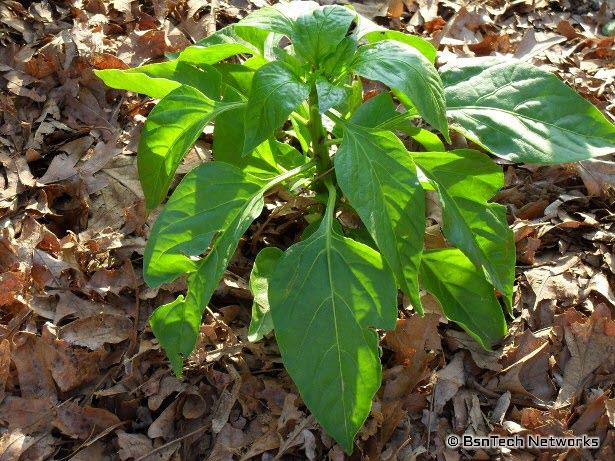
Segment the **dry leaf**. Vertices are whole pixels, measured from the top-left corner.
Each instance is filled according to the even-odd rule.
[[[100,348],[105,344],[115,344],[125,340],[130,336],[133,326],[131,320],[124,316],[108,314],[100,314],[96,316],[76,320],[59,329],[59,338],[72,345],[87,347],[92,350],[96,350]]]
[[[83,440],[97,435],[104,430],[112,426],[117,425],[120,421],[117,416],[102,408],[96,408],[89,406],[82,407],[75,403],[70,401],[58,406],[56,410],[56,416],[53,423],[60,431],[69,436]]]
[[[573,400],[591,381],[591,373],[601,365],[605,366],[613,372],[615,371],[615,321],[611,320],[610,310],[603,304],[598,304],[589,318],[583,318],[580,322],[578,316],[572,315],[570,310],[565,313],[562,319],[565,333],[565,341],[571,356],[564,369],[562,386],[556,400],[556,406],[560,407],[570,404]]]

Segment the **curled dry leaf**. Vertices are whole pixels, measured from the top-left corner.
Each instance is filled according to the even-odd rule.
[[[555,395],[556,389],[549,375],[549,366],[550,350],[549,331],[544,331],[539,337],[527,329],[519,339],[519,344],[514,351],[507,358],[508,366],[501,370],[497,388],[503,391],[509,391],[516,394],[527,395],[543,401],[550,401]]]

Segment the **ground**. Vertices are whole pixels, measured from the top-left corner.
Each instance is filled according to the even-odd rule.
[[[270,196],[263,216],[250,228],[209,306],[215,314],[204,316],[198,348],[187,362],[183,380],[175,379],[146,322],[151,310],[186,289],[184,280],[153,290],[144,285],[141,273],[143,247],[156,212],[146,218],[136,171],[136,149],[143,120],[153,106],[152,100],[104,88],[92,69],[124,68],[157,61],[268,2],[264,0],[170,0],[158,1],[105,0],[7,1],[0,3],[0,74],[2,119],[0,133],[0,460],[119,460],[344,459],[343,452],[310,416],[284,370],[273,338],[252,344],[246,340],[252,299],[246,283],[255,253],[267,243],[287,247],[304,225],[300,203],[287,204],[284,195]],[[615,333],[613,284],[615,271],[614,163],[609,158],[548,168],[501,162],[507,182],[495,199],[506,206],[517,243],[518,260],[514,315],[503,343],[492,352],[483,351],[468,336],[442,319],[436,304],[423,319],[411,313],[402,299],[397,329],[382,336],[384,381],[350,459],[381,460],[445,459],[615,459]],[[388,27],[422,35],[440,47],[439,65],[462,56],[510,54],[553,71],[615,120],[615,38],[607,35],[615,6],[612,1],[491,0],[484,2],[421,0],[366,1],[352,3],[362,12]],[[446,434],[478,433],[599,436],[599,449],[464,451],[445,448]],[[211,134],[204,133],[179,173],[210,157]],[[430,235],[439,239],[436,225]]]

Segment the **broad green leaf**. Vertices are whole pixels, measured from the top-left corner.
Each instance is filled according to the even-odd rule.
[[[321,60],[334,52],[339,44],[344,38],[356,14],[349,9],[339,5],[328,5],[313,10],[308,14],[298,17],[293,26],[291,38],[296,54],[311,63],[319,64]]]
[[[285,367],[298,388],[304,402],[325,430],[338,441],[347,453],[352,452],[353,438],[369,414],[373,397],[382,382],[377,333],[372,328],[394,329],[397,312],[395,282],[393,276],[376,251],[367,246],[341,236],[332,228],[335,197],[334,191],[330,196],[327,214],[317,231],[306,240],[291,246],[278,262],[269,283],[269,300],[277,340]]]
[[[224,44],[241,44],[250,47],[262,55],[264,52],[265,45],[268,37],[271,34],[267,31],[251,27],[237,27],[236,23],[223,28],[208,36],[196,42],[195,45],[202,46],[206,46]]]
[[[388,93],[382,93],[370,99],[357,108],[352,118],[354,123],[365,127],[377,129],[381,131],[386,130],[395,130],[403,132],[418,142],[429,151],[434,151],[441,152],[445,151],[445,146],[437,135],[425,129],[419,128],[411,124],[407,118],[403,118],[403,114],[396,111],[395,106],[391,97]],[[491,166],[493,162],[489,162]]]
[[[364,40],[371,44],[382,40],[395,40],[412,46],[421,52],[430,62],[434,63],[436,58],[437,51],[431,43],[420,37],[411,35],[398,31],[387,29],[377,24],[368,18],[358,15],[357,18],[357,25],[353,34],[358,40]]]
[[[159,102],[150,113],[142,130],[138,150],[138,163],[139,177],[144,192],[147,209],[151,210],[159,204],[165,197],[172,181],[176,170],[186,152],[196,141],[206,125],[222,112],[233,108],[242,103],[215,102],[194,88],[184,85],[172,91]]]
[[[273,135],[274,131],[284,123],[295,108],[309,96],[309,86],[303,82],[286,66],[277,62],[272,62],[263,66],[256,71],[253,79],[251,92],[248,101],[245,114],[245,138],[242,154],[247,154],[266,139]]]
[[[219,97],[221,78],[220,74],[211,66],[205,66],[199,69],[186,63],[175,60],[123,70],[118,69],[96,70],[95,74],[109,87],[131,91],[159,99],[163,98],[170,92],[183,84],[194,87],[210,98],[215,99]]]
[[[267,179],[306,162],[306,157],[302,155],[293,147],[274,140],[265,141],[258,146],[248,155],[242,156],[245,110],[245,106],[240,106],[217,115],[213,136],[213,152],[215,160],[231,164],[245,172],[262,179]],[[249,93],[254,72],[242,65],[232,64],[216,64],[226,82],[233,82],[233,87],[225,87],[223,94],[223,100],[227,102],[238,101],[243,101]]]
[[[251,13],[236,24],[236,27],[249,26],[285,35],[291,37],[295,20],[301,16],[307,15],[319,8],[318,4],[312,1],[293,1],[291,2],[281,2],[269,7],[261,8]]]
[[[438,183],[452,195],[485,202],[495,195],[504,186],[504,180],[502,169],[486,155],[477,151],[469,149],[459,149],[446,152],[426,152],[412,153],[412,157],[422,170]]]
[[[332,79],[334,79],[346,73],[354,58],[357,48],[357,44],[356,39],[352,36],[345,36],[331,54],[326,57],[318,63],[318,68],[322,71],[324,75]]]
[[[370,131],[352,124],[352,118],[344,131],[343,140],[334,158],[336,175],[340,187],[348,199],[351,206],[356,210],[379,249],[384,259],[391,267],[402,290],[408,295],[413,306],[421,314],[422,306],[420,302],[418,277],[425,229],[425,197],[418,180],[414,164],[403,144],[392,132],[380,132]]]
[[[388,93],[382,93],[369,99],[357,108],[352,117],[352,123],[368,128],[377,128],[400,115],[395,109],[395,106],[391,97]]]
[[[398,31],[383,29],[378,29],[368,32],[362,36],[369,43],[375,43],[384,40],[395,40],[413,47],[422,53],[432,64],[435,63],[437,52],[436,48],[428,41],[418,36],[408,34]]]
[[[284,252],[277,247],[267,247],[260,251],[255,259],[249,282],[250,289],[254,297],[252,308],[251,320],[248,331],[248,340],[252,342],[258,341],[273,330],[273,323],[269,306],[268,293],[269,280],[275,268],[277,262]]]
[[[425,120],[444,135],[448,139],[448,124],[446,116],[446,105],[442,83],[438,73],[430,61],[414,48],[406,44],[390,40],[383,40],[372,44],[359,47],[356,60],[353,66],[354,70],[363,77],[381,82],[394,89],[408,96]]]
[[[218,44],[207,46],[192,45],[184,49],[178,56],[178,60],[181,61],[196,65],[209,65],[217,63],[230,57],[240,54],[254,54],[254,49],[245,45],[236,43],[227,43],[225,44]]]
[[[433,151],[440,152],[445,151],[445,146],[437,135],[425,129],[417,128],[414,126],[407,124],[410,128],[408,131],[401,129],[405,132],[416,141],[420,144],[428,151]]]
[[[482,274],[462,252],[452,248],[425,251],[423,255],[421,270],[421,281],[426,290],[435,296],[438,300],[446,317],[458,324],[471,336],[477,340],[485,349],[490,350],[492,345],[501,339],[506,334],[507,328],[502,310],[494,294],[492,286],[483,278]]]
[[[323,113],[331,108],[343,103],[349,94],[349,89],[343,86],[339,86],[331,83],[327,80],[321,77],[316,80],[316,86],[318,98],[318,103],[320,112]]]
[[[167,205],[154,224],[144,254],[144,279],[152,287],[174,279],[185,272],[192,272],[188,279],[188,291],[185,299],[181,296],[172,302],[156,309],[150,318],[152,329],[166,353],[176,374],[181,375],[182,359],[191,353],[197,340],[201,316],[234,252],[240,239],[254,219],[260,215],[264,204],[263,195],[266,190],[278,183],[296,174],[298,170],[288,172],[264,183],[230,165],[218,161],[201,165],[187,174],[172,195]],[[197,262],[187,256],[201,255],[207,249],[207,254]]]
[[[441,199],[443,211],[443,233],[449,242],[464,252],[477,267],[482,267],[488,280],[502,293],[509,311],[512,309],[512,295],[514,279],[515,255],[514,237],[508,226],[505,208],[500,205],[486,202],[499,188],[503,179],[502,171],[494,172],[499,168],[484,155],[472,150],[459,150],[450,152],[435,152],[413,153],[412,158],[429,179],[435,183]]]
[[[242,100],[243,99],[247,100],[247,96],[249,94],[255,70],[245,65],[230,63],[219,63],[214,66],[216,70],[220,73],[225,84],[232,88],[231,92],[235,94],[233,96],[240,95]],[[225,99],[230,96],[226,87],[224,87],[224,92],[222,93]],[[236,98],[233,100],[240,100]]]
[[[201,255],[209,246],[217,233],[229,227],[243,209],[257,196],[262,193],[263,182],[225,163],[216,161],[200,165],[186,175],[175,190],[152,228],[144,253],[144,278],[148,285],[154,287],[166,282],[171,282],[183,273],[196,271],[198,264],[192,257]]]
[[[462,62],[456,61],[442,70],[449,115],[454,118],[463,134],[499,156],[512,161],[532,163],[554,163],[578,161],[615,152],[615,126],[596,108],[554,75],[539,68],[523,62],[489,58]]]
[[[206,305],[218,284],[239,240],[250,224],[262,212],[264,185],[230,165],[219,162],[202,164],[187,174],[172,195],[168,203],[154,224],[144,252],[144,280],[152,287],[171,281],[186,272],[193,272],[188,281],[188,292],[185,299],[181,296],[174,301],[156,309],[150,318],[151,328],[167,354],[176,374],[181,374],[182,360],[191,353],[197,340],[201,316]],[[198,262],[188,256],[200,255],[209,248],[209,253]]]

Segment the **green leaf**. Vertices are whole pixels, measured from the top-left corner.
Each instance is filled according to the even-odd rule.
[[[412,153],[412,158],[427,175],[438,183],[452,195],[462,197],[467,197],[474,200],[485,202],[495,195],[504,185],[504,179],[501,167],[492,161],[487,155],[471,149],[460,149],[446,152],[426,152]]]
[[[294,109],[309,96],[309,87],[304,83],[286,66],[277,62],[272,62],[263,66],[256,71],[253,80],[252,87],[245,114],[245,138],[242,154],[247,154],[273,134],[276,129],[283,125]]]
[[[458,324],[471,336],[487,350],[491,350],[491,346],[502,338],[506,333],[507,329],[502,310],[495,297],[493,289],[467,257],[459,249],[448,248],[426,251],[423,255],[421,270],[421,281],[426,290],[437,298],[446,317]]]
[[[199,265],[192,257],[201,255],[209,246],[217,233],[229,227],[236,219],[238,214],[257,196],[262,195],[263,182],[225,163],[216,161],[198,166],[186,175],[172,194],[167,204],[152,228],[144,253],[144,279],[149,286],[156,287],[163,283],[170,282],[186,272],[194,272]]]
[[[184,85],[172,91],[159,102],[150,113],[142,131],[138,149],[138,163],[139,177],[144,192],[147,210],[150,210],[157,206],[165,197],[172,181],[176,170],[183,157],[188,150],[196,141],[207,124],[223,111],[231,109],[241,103],[215,102],[194,88]]]
[[[261,8],[251,13],[236,24],[236,27],[249,26],[285,35],[289,37],[292,35],[294,23],[297,18],[301,16],[307,15],[319,7],[317,3],[310,1],[295,1],[291,2],[282,2],[269,7]]]
[[[369,414],[373,397],[382,382],[377,333],[372,328],[394,329],[396,317],[396,292],[394,278],[377,252],[367,246],[341,236],[333,230],[335,194],[331,185],[327,215],[316,232],[307,239],[290,247],[280,259],[270,280],[269,300],[277,340],[285,367],[300,391],[303,401],[325,430],[338,441],[347,453],[352,452],[353,438]]]
[[[443,87],[438,73],[429,60],[413,47],[396,41],[384,40],[372,44],[359,47],[356,60],[353,66],[355,72],[363,77],[381,82],[393,89],[398,90],[409,97],[424,119],[435,128],[439,130],[448,140],[448,123],[446,117],[446,106]]]
[[[347,32],[356,15],[349,9],[339,5],[328,5],[313,10],[308,14],[298,17],[294,23],[291,38],[296,54],[311,63],[319,64],[321,60],[334,52],[340,42],[344,39]]]
[[[185,299],[181,296],[172,302],[156,309],[150,318],[151,328],[167,354],[176,374],[181,375],[182,359],[191,353],[197,340],[201,316],[234,252],[240,239],[254,219],[260,215],[264,204],[263,195],[266,190],[278,183],[298,173],[300,169],[287,172],[265,183],[258,180],[230,165],[219,162],[201,164],[187,174],[172,195],[168,203],[154,224],[144,252],[144,278],[147,284],[154,287],[173,280],[184,272],[193,272],[188,279],[188,292]],[[207,254],[197,262],[188,256],[199,255],[208,249]]]
[[[435,63],[437,52],[436,48],[428,41],[418,36],[408,34],[398,31],[383,29],[379,29],[368,32],[362,36],[369,43],[375,43],[384,40],[394,40],[406,44],[415,48],[425,56],[432,64]]]
[[[176,374],[181,374],[182,359],[191,353],[197,340],[201,316],[206,305],[218,284],[239,240],[250,224],[262,212],[264,185],[230,165],[219,162],[202,164],[187,174],[172,195],[167,205],[154,224],[144,252],[144,279],[152,288],[171,281],[186,272],[193,272],[188,281],[188,292],[185,300],[182,295],[174,301],[156,309],[150,318],[152,329],[170,360]],[[188,256],[199,255],[209,248],[209,253],[198,262]]]
[[[254,265],[250,277],[249,285],[254,297],[251,320],[248,331],[248,340],[252,342],[258,341],[273,330],[273,322],[269,306],[268,293],[269,280],[279,259],[283,255],[283,251],[275,247],[267,247],[260,251],[255,259]]]
[[[353,35],[358,39],[367,41],[369,43],[373,43],[384,40],[395,40],[409,45],[420,51],[430,62],[434,63],[436,58],[437,50],[432,44],[423,38],[384,28],[371,20],[362,16],[358,15],[357,20],[358,24],[354,31]]]
[[[123,70],[118,69],[96,70],[95,74],[109,87],[131,91],[159,99],[163,98],[170,92],[183,84],[191,86],[197,89],[207,96],[213,99],[218,99],[220,92],[221,76],[212,66],[205,66],[201,70],[186,63],[175,60]]]
[[[347,73],[347,71],[353,60],[357,49],[357,43],[354,36],[347,36],[342,39],[333,52],[326,57],[321,61],[318,62],[318,67],[323,73],[326,76],[333,79]]]
[[[578,161],[615,152],[615,127],[601,112],[554,75],[539,68],[523,62],[488,58],[462,62],[458,60],[442,70],[449,115],[455,119],[462,133],[497,155],[512,161],[534,163],[554,163]]]
[[[379,249],[383,257],[392,269],[401,288],[409,297],[412,304],[419,313],[423,312],[420,301],[418,277],[425,229],[425,199],[423,191],[419,183],[414,164],[403,144],[392,132],[371,132],[349,123],[344,132],[343,140],[334,158],[336,175],[340,187],[348,199],[351,206],[356,210]]]
[[[270,32],[251,27],[237,27],[238,24],[231,24],[196,42],[195,45],[202,46],[206,46],[224,44],[241,44],[252,48],[260,54],[264,54],[264,50],[267,39]]]
[[[388,93],[382,93],[369,99],[357,108],[352,117],[352,123],[368,128],[377,128],[395,118],[401,114],[395,110],[395,106],[391,97]]]
[[[316,86],[318,97],[318,103],[320,112],[323,113],[331,108],[343,103],[350,93],[349,88],[333,84],[324,78],[321,77],[316,80]]]
[[[503,177],[499,168],[484,155],[472,150],[458,150],[450,152],[435,152],[413,153],[412,158],[429,179],[435,182],[442,202],[443,214],[443,233],[450,243],[463,251],[474,263],[477,267],[482,267],[488,280],[503,294],[508,310],[512,313],[512,298],[515,270],[515,246],[513,234],[507,223],[505,206],[485,202],[500,188]]]
[[[232,56],[239,54],[254,54],[254,49],[245,45],[237,43],[225,43],[206,46],[193,45],[186,48],[178,55],[178,60],[196,65],[209,65],[217,63]]]

